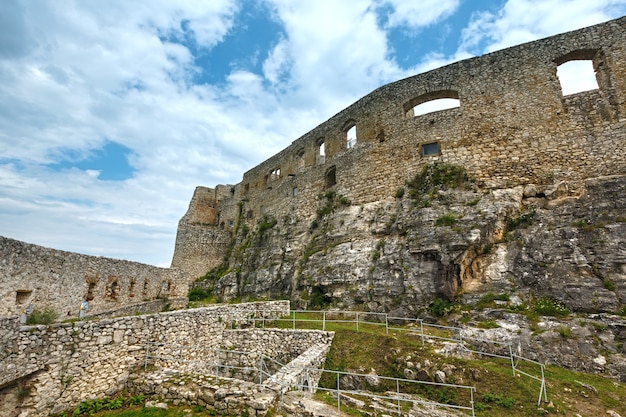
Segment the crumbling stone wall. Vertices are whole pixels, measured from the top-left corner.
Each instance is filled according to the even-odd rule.
[[[1,321],[0,343],[5,347],[0,353],[0,387],[10,385],[21,378],[29,389],[28,395],[21,406],[36,416],[45,416],[71,407],[86,399],[110,395],[124,388],[130,374],[144,363],[148,343],[159,343],[163,348],[155,353],[166,355],[168,346],[185,345],[199,345],[210,349],[221,346],[223,330],[232,325],[251,324],[250,319],[256,310],[268,310],[267,318],[288,314],[289,302],[283,301],[232,305],[218,305],[201,309],[183,310],[153,315],[122,317],[121,318],[58,324],[50,326],[20,326],[15,318],[6,318]],[[186,358],[190,360],[210,360],[205,351],[198,351],[197,357]]]
[[[549,184],[567,178],[572,195],[580,191],[586,178],[626,173],[626,132],[624,128],[626,104],[626,50],[620,46],[626,42],[626,17],[613,21],[465,60],[380,87],[296,140],[287,148],[245,173],[240,184],[228,186],[230,197],[214,203],[220,225],[201,226],[204,232],[189,233],[187,223],[180,225],[173,264],[198,277],[221,261],[228,252],[228,237],[220,226],[222,221],[235,227],[241,222],[254,228],[265,215],[286,221],[309,221],[315,214],[318,194],[331,190],[348,198],[355,206],[394,197],[398,189],[427,163],[442,162],[463,166],[479,185],[489,188],[510,188],[518,185]],[[564,96],[556,72],[559,64],[580,59],[592,61],[599,87],[595,90]],[[460,107],[413,117],[412,106],[438,97],[459,97]],[[354,125],[357,130],[357,143],[347,147],[346,131]],[[425,156],[423,145],[435,144],[439,151]],[[325,155],[320,155],[320,146],[323,142]]]
[[[191,277],[196,278],[204,275],[207,271],[221,263],[226,255],[232,239],[232,234],[235,224],[235,220],[232,216],[228,219],[221,219],[220,215],[226,206],[229,212],[234,212],[233,186],[219,186],[214,189],[203,187],[197,187],[195,191],[187,212],[179,222],[176,240],[176,249],[171,265],[174,269],[184,265],[185,270]]]
[[[285,365],[304,353],[312,346],[320,344],[330,346],[334,333],[311,330],[271,329],[236,329],[223,331],[221,346],[226,349],[232,349],[239,351],[262,354],[276,361],[281,364]],[[252,361],[258,360],[255,355],[237,355],[232,357],[237,362],[233,364],[240,367],[258,367],[258,363]],[[272,363],[266,363],[267,368],[276,370]]]
[[[95,314],[157,299],[178,299],[187,297],[188,289],[188,279],[181,270],[161,268],[135,262],[80,254],[47,248],[7,238],[0,237],[0,316],[19,315],[23,309],[31,303],[38,309],[52,308],[58,314],[60,319],[78,317],[81,303],[85,300],[89,301],[89,310],[87,314]]]

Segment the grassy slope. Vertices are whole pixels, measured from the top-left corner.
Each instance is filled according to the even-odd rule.
[[[336,331],[336,335],[326,360],[326,369],[331,369],[361,373],[369,373],[373,368],[378,375],[405,378],[403,373],[408,355],[413,363],[423,363],[427,360],[431,363],[431,371],[450,365],[456,368],[449,382],[476,387],[477,416],[504,417],[547,415],[582,416],[605,416],[607,410],[613,410],[626,417],[626,385],[600,376],[575,372],[554,366],[545,367],[549,404],[544,403],[540,406],[545,412],[538,411],[537,405],[540,383],[523,376],[513,376],[509,361],[497,359],[482,360],[440,356],[436,353],[434,344],[427,343],[423,346],[420,338],[409,336],[401,332],[385,334],[384,327],[361,325],[357,333],[354,324],[327,323],[326,330]],[[95,415],[111,417],[132,417],[139,416],[170,417],[187,416],[200,417],[216,414],[201,410],[197,407],[183,406],[164,411],[160,410],[142,411],[140,407],[129,409],[103,412]],[[469,400],[463,393],[457,394],[428,389],[418,393],[437,401],[443,400],[467,406]],[[335,383],[332,377],[322,377],[321,386],[333,387]],[[318,323],[297,323],[297,328],[319,328]],[[274,323],[278,327],[291,328],[292,322],[287,321]]]
[[[446,364],[455,366],[452,383],[476,386],[477,416],[538,416],[537,403],[541,383],[523,376],[513,377],[510,362],[498,359],[481,360],[475,359],[470,360],[451,357],[444,357],[436,354],[432,345],[427,344],[423,348],[419,338],[410,338],[403,334],[386,335],[378,329],[368,329],[361,326],[360,332],[356,333],[353,329],[343,330],[338,326],[330,326],[330,330],[337,330],[336,336],[328,356],[326,364],[327,368],[367,373],[373,368],[380,375],[404,378],[402,371],[406,362],[397,359],[411,356],[411,361],[424,363],[425,359],[433,363],[433,369],[442,369]],[[622,416],[626,415],[626,385],[614,381],[600,376],[570,371],[556,366],[547,366],[545,375],[547,383],[548,397],[553,406],[545,403],[540,406],[550,415],[574,415],[578,413],[584,416],[595,416],[606,415],[606,410],[614,410]],[[434,400],[440,399],[435,392],[429,396]],[[463,398],[456,398],[457,402],[463,405]],[[539,374],[538,367],[534,372]]]

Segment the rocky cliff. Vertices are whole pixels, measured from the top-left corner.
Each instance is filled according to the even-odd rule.
[[[488,189],[468,178],[463,169],[452,165],[433,164],[426,167],[397,191],[394,198],[357,206],[341,195],[329,191],[318,196],[316,214],[310,218],[264,216],[255,228],[237,227],[227,263],[207,274],[201,286],[219,298],[290,298],[298,307],[317,308],[323,307],[354,308],[413,316],[422,312],[437,298],[474,302],[487,293],[514,295],[524,301],[548,297],[575,312],[617,312],[626,304],[626,175],[587,179],[584,189],[573,196],[565,181],[534,184],[507,189]]]

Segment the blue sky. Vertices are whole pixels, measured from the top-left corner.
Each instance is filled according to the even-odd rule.
[[[626,0],[364,0],[188,1],[5,0],[0,3],[0,137],[0,235],[55,248],[168,266],[173,252],[177,222],[184,213],[196,185],[238,184],[243,173],[378,86],[465,58],[626,15]]]

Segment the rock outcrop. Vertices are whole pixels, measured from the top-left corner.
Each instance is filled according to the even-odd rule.
[[[437,297],[452,299],[464,295],[466,301],[476,300],[487,292],[516,293],[526,301],[535,297],[548,297],[561,302],[571,310],[585,312],[617,312],[626,302],[626,196],[626,175],[589,179],[582,195],[566,194],[566,183],[487,190],[465,179],[453,184],[438,183],[418,190],[409,183],[395,200],[385,200],[356,207],[332,192],[321,197],[316,217],[306,220],[266,218],[255,230],[239,230],[224,274],[199,283],[225,299],[240,297],[288,297],[299,306],[311,308],[332,305],[339,308],[357,308],[415,316]],[[432,173],[424,172],[418,179],[432,182]]]

